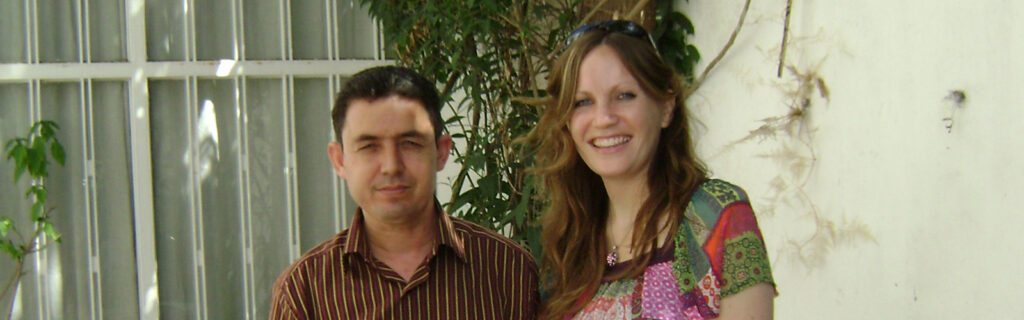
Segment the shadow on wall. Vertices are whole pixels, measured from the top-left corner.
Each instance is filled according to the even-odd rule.
[[[856,219],[852,220],[821,212],[814,202],[813,194],[805,188],[814,170],[817,157],[814,142],[814,133],[817,129],[812,126],[811,114],[829,104],[830,94],[825,81],[817,72],[824,59],[815,66],[802,70],[795,66],[786,65],[785,69],[789,71],[783,80],[775,84],[783,93],[785,104],[788,108],[785,114],[762,119],[760,126],[750,131],[746,136],[725,145],[714,157],[731,151],[739,145],[754,141],[758,143],[775,143],[771,151],[756,156],[772,160],[779,166],[778,174],[769,181],[770,188],[765,201],[759,211],[763,216],[774,218],[783,215],[794,220],[810,222],[813,229],[806,233],[797,235],[784,235],[783,241],[786,245],[777,252],[773,264],[777,264],[782,259],[804,267],[810,272],[825,265],[829,253],[842,247],[869,242],[878,243],[868,226]]]

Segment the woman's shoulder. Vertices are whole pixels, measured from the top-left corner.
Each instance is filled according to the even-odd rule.
[[[700,195],[702,201],[715,201],[720,207],[724,207],[736,202],[750,202],[746,193],[742,188],[727,181],[719,179],[710,179],[700,185],[694,196]]]
[[[729,207],[738,208],[737,206],[751,207],[750,200],[742,188],[717,178],[713,178],[700,184],[690,197],[690,200],[686,207],[685,214],[686,218],[699,240],[706,235],[717,225],[724,211]]]
[[[702,222],[708,226],[713,226],[718,220],[723,210],[731,205],[742,204],[749,206],[749,199],[745,191],[738,186],[724,180],[718,179],[709,179],[700,185],[694,192],[686,210],[686,214],[692,218],[697,218]]]

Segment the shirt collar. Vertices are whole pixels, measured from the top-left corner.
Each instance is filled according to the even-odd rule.
[[[435,255],[441,244],[450,248],[462,262],[467,262],[463,238],[456,232],[453,220],[442,208],[439,202],[435,198],[434,206],[438,221],[438,247],[433,248]],[[342,250],[343,256],[347,257],[354,253],[358,254],[365,259],[371,256],[369,243],[365,233],[365,225],[363,221],[363,211],[360,206],[357,210],[350,227]]]

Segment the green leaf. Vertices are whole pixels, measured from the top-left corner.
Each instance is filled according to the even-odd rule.
[[[30,147],[27,148],[27,153],[25,158],[27,162],[27,167],[29,175],[34,178],[46,177],[47,175],[46,144],[40,139],[34,139]]]
[[[66,158],[65,150],[59,142],[54,139],[50,146],[50,151],[53,158],[59,165],[64,166]]]
[[[31,217],[32,221],[41,221],[43,220],[42,216],[43,216],[43,208],[44,203],[40,202],[37,202],[32,205],[31,210]]]
[[[19,140],[23,139],[12,139],[6,144],[7,156],[7,160],[16,160],[24,158],[25,149],[24,144]]]
[[[25,198],[29,198],[34,195],[35,197],[35,202],[47,202],[47,191],[43,185],[34,185],[29,187],[30,188],[26,191]]]
[[[21,260],[24,255],[10,240],[5,241],[0,241],[0,249],[7,253],[15,260]]]
[[[0,236],[6,237],[9,231],[13,229],[14,228],[12,220],[6,217],[2,218],[0,218]]]
[[[45,139],[46,138],[52,137],[55,133],[55,129],[52,127],[46,124],[47,122],[46,121],[42,121],[38,123],[40,125],[39,130],[39,136]]]
[[[514,213],[518,213],[520,219],[525,218],[526,215],[532,201],[532,197],[534,189],[534,184],[530,181],[525,182],[525,188],[521,196],[517,205],[513,210]],[[522,225],[523,221],[518,219],[517,224]]]
[[[478,188],[471,188],[464,192],[459,195],[449,206],[449,211],[455,211],[470,203],[471,201],[475,200],[477,196],[480,192]]]
[[[45,152],[46,148],[45,139],[43,139],[36,137],[38,138],[31,139],[31,144],[30,149],[37,152]]]
[[[462,116],[453,116],[445,120],[444,124],[447,126],[447,125],[461,121],[464,117]]]
[[[24,173],[27,168],[28,149],[21,143],[17,143],[8,153],[8,159],[13,159],[15,163],[15,166],[13,174],[15,183],[19,180],[21,174]]]
[[[55,130],[60,128],[58,124],[54,121],[52,120],[40,120],[39,122],[43,124],[44,125],[50,126]]]
[[[49,222],[45,222],[44,224],[43,222],[43,232],[51,239],[59,243],[61,238],[59,234],[54,230],[53,224]]]

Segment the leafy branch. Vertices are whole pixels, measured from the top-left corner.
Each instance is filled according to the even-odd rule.
[[[34,123],[26,136],[12,138],[5,143],[6,159],[14,162],[13,180],[16,185],[23,174],[27,174],[31,182],[24,196],[32,202],[29,213],[32,228],[29,237],[25,236],[10,217],[4,216],[0,218],[0,250],[8,254],[15,262],[16,266],[0,294],[0,298],[7,296],[8,292],[16,292],[18,282],[23,274],[24,260],[27,255],[45,250],[51,244],[61,242],[61,236],[55,230],[50,218],[53,208],[46,206],[48,193],[45,183],[48,172],[48,166],[51,160],[62,166],[66,159],[65,151],[56,136],[59,127],[55,122],[45,120]],[[13,298],[6,317],[10,318],[13,308]],[[40,246],[40,240],[51,239],[53,243],[46,243]]]

